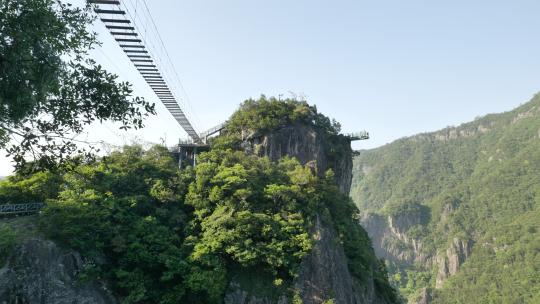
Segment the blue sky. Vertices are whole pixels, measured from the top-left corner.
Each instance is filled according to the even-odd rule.
[[[293,92],[303,94],[324,113],[342,123],[344,131],[368,130],[373,138],[353,145],[356,149],[377,147],[401,137],[463,123],[484,114],[509,110],[529,100],[540,88],[540,0],[475,0],[431,1],[408,0],[354,1],[282,0],[264,1],[216,0],[198,1],[170,0],[146,1],[188,96],[200,130],[206,129],[226,119],[244,99],[262,94],[269,96]],[[107,68],[134,84],[137,94],[158,102],[98,22],[95,27],[104,45],[92,55]],[[163,108],[158,106],[159,116],[148,120],[148,129],[126,136],[152,142],[164,140],[170,145],[185,134]],[[93,126],[87,136],[120,144],[125,136],[113,126]],[[4,159],[0,164],[0,175],[10,170]],[[128,0],[132,4],[141,5],[143,0]]]
[[[508,110],[527,100],[540,89],[540,1],[316,1],[160,1],[158,6],[148,1],[158,27],[191,99],[194,109],[206,127],[226,118],[244,98],[261,94],[276,95],[291,91],[304,94],[323,112],[337,119],[347,131],[366,129],[372,133],[372,140],[361,143],[357,148],[378,146],[400,137],[462,123],[487,113]]]

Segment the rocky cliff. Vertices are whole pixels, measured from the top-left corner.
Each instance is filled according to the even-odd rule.
[[[452,242],[445,251],[440,252],[437,257],[435,265],[438,269],[435,288],[442,288],[445,280],[451,276],[456,274],[461,266],[469,256],[472,250],[472,242],[469,240],[465,241],[458,238],[453,238]]]
[[[374,249],[377,256],[383,258],[387,261],[403,268],[418,267],[428,269],[433,268],[437,269],[436,283],[435,288],[441,288],[445,280],[457,273],[459,269],[472,252],[472,241],[462,239],[455,237],[450,244],[447,245],[445,249],[435,253],[425,249],[422,240],[412,237],[408,234],[408,230],[412,227],[419,224],[419,217],[414,215],[408,215],[384,216],[372,213],[364,213],[360,220],[361,225],[365,228],[373,242]],[[429,302],[429,297],[422,297],[423,301]],[[422,291],[423,294],[428,291]]]
[[[408,227],[402,216],[397,217],[366,213],[361,216],[360,223],[368,233],[373,243],[373,247],[378,257],[383,258],[388,261],[400,264],[411,265],[417,262],[424,263],[431,258],[422,251],[422,242],[408,236],[406,232]],[[410,221],[416,221],[411,216]]]
[[[299,276],[295,284],[295,288],[300,291],[300,295],[304,304],[317,304],[324,303],[325,300],[333,299],[335,303],[385,303],[378,299],[374,289],[373,278],[369,279],[366,285],[359,284],[352,276],[348,268],[347,261],[343,248],[338,242],[338,238],[334,229],[329,225],[325,223],[318,217],[312,230],[312,234],[316,242],[311,254],[302,262]]]
[[[375,290],[373,277],[367,278],[367,284],[358,282],[350,273],[344,251],[336,231],[330,224],[323,221],[318,215],[311,232],[315,245],[311,252],[301,264],[299,275],[294,283],[294,287],[301,299],[303,304],[321,304],[332,299],[337,304],[384,303],[378,296]],[[330,168],[335,172],[335,178],[340,190],[344,193],[349,193],[352,175],[352,153],[349,140],[343,136],[330,147],[323,135],[311,127],[297,125],[285,127],[268,134],[253,133],[247,136],[243,144],[244,149],[249,152],[268,157],[273,161],[285,156],[297,157],[303,164],[312,165],[320,175]],[[282,296],[274,300],[246,292],[237,282],[233,282],[225,299],[225,304],[243,304],[290,303],[292,299]],[[334,151],[340,151],[341,157],[334,157]]]
[[[68,209],[63,205],[42,211],[43,233],[54,237],[59,243],[78,248],[83,255],[88,252],[87,258],[106,257],[98,278],[107,278],[116,297],[131,303],[194,303],[261,304],[286,303],[323,304],[396,303],[396,294],[387,281],[385,269],[376,258],[367,235],[354,219],[356,209],[346,195],[350,189],[352,163],[350,141],[328,125],[329,120],[317,115],[318,123],[310,119],[297,119],[292,123],[270,124],[275,127],[264,133],[251,132],[244,137],[243,130],[215,139],[224,144],[233,142],[234,150],[241,146],[248,152],[275,160],[285,156],[295,157],[312,170],[299,167],[296,162],[281,162],[286,165],[294,163],[294,171],[255,157],[246,156],[243,152],[220,148],[217,144],[209,153],[200,156],[201,162],[195,170],[185,170],[186,177],[201,181],[204,169],[216,164],[216,170],[208,173],[207,177],[213,179],[221,174],[227,182],[234,176],[242,176],[239,190],[234,195],[253,191],[261,193],[242,208],[238,208],[238,196],[214,197],[197,201],[198,195],[207,194],[209,189],[228,189],[217,180],[198,189],[192,187],[178,198],[178,204],[171,204],[171,196],[161,198],[161,187],[157,199],[154,184],[151,188],[146,182],[155,177],[154,171],[146,169],[158,158],[154,153],[135,167],[145,169],[138,172],[131,167],[119,166],[117,194],[120,199],[111,202],[116,208],[108,208],[104,214],[101,204],[88,204],[75,195],[70,202],[86,206],[78,210]],[[84,259],[74,250],[63,250],[50,241],[37,238],[32,238],[16,248],[0,275],[0,299],[7,303],[114,303],[114,299],[99,282],[78,282],[79,275],[85,267]],[[277,201],[268,199],[264,194],[269,185],[280,187],[284,182],[298,195],[284,201],[283,207],[275,208]],[[228,219],[223,221],[216,206],[213,211],[216,216],[192,216],[191,211],[204,209],[202,201],[229,205]],[[176,177],[175,163],[157,165],[168,173],[157,171],[163,184]],[[217,230],[195,231],[180,243],[176,236],[188,225],[184,218],[190,218],[189,229],[202,230],[216,224]],[[139,160],[135,153],[118,154],[114,163],[130,164]],[[314,179],[311,172],[327,177],[327,169],[332,169],[340,192],[325,179]],[[203,252],[203,245],[210,249],[220,235],[233,240],[222,243],[222,249]],[[123,204],[134,197],[146,197],[143,208],[133,211],[133,204]],[[68,236],[47,233],[49,227],[66,227],[71,230]],[[259,163],[273,169],[246,175],[241,175]],[[288,218],[287,208],[292,208],[299,224],[289,225],[282,220]],[[231,167],[222,168],[213,158],[221,159],[224,154],[229,158]],[[184,256],[179,248],[189,248],[196,239],[201,246]],[[103,182],[102,174],[87,185],[94,189]],[[92,235],[97,231],[103,231],[97,240],[71,237]],[[218,261],[212,265],[203,264],[200,254]],[[125,188],[138,182],[142,187],[126,194]],[[265,229],[283,225],[273,234],[264,237]],[[173,183],[164,189],[173,193],[183,185]],[[229,253],[239,246],[245,246],[240,255],[234,256]],[[256,215],[243,222],[238,214]],[[86,224],[99,222],[101,226],[79,225],[83,217]],[[262,204],[267,204],[271,211],[258,210]],[[299,230],[290,237],[281,237],[292,230]],[[246,230],[240,229],[256,224],[262,226]],[[110,191],[109,182],[100,188]],[[130,276],[117,276],[119,270]],[[170,275],[169,282],[162,282],[163,278]],[[51,217],[58,212],[64,212],[62,216]],[[300,104],[300,113],[307,108]],[[260,216],[271,221],[258,220]],[[92,257],[93,247],[98,249]],[[268,255],[258,255],[261,250]],[[262,242],[254,241],[263,236]],[[281,238],[286,241],[274,242]],[[262,115],[252,115],[257,119]],[[114,231],[118,226],[122,231]]]
[[[16,247],[8,259],[7,263],[0,270],[0,303],[5,304],[41,304],[45,303],[66,304],[113,304],[117,302],[114,298],[102,284],[94,281],[82,282],[78,281],[78,274],[84,269],[84,263],[79,253],[59,248],[55,243],[38,238],[31,238]]]
[[[312,127],[301,125],[294,125],[281,128],[270,133],[266,134],[255,132],[249,134],[244,142],[244,148],[249,151],[257,154],[260,156],[268,156],[271,160],[275,161],[285,156],[292,156],[297,158],[304,164],[310,163],[314,165],[320,175],[323,175],[327,169],[331,168],[334,172],[336,181],[342,193],[349,194],[352,177],[352,151],[349,139],[343,136],[334,136],[332,142],[323,134]]]

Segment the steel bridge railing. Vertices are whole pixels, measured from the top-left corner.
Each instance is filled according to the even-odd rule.
[[[45,203],[26,203],[24,204],[6,204],[0,205],[0,215],[15,214],[20,214],[37,212],[44,207]]]
[[[350,141],[362,140],[366,140],[370,138],[370,136],[368,132],[366,131],[360,131],[358,132],[349,133],[343,134],[346,136],[350,138],[352,140]]]

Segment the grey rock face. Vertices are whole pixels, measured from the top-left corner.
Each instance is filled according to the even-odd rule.
[[[310,127],[298,125],[299,126],[290,126],[282,128],[269,134],[253,134],[247,138],[246,145],[247,150],[251,151],[261,156],[266,156],[275,161],[285,156],[289,156],[296,157],[302,164],[315,163],[318,174],[323,175],[328,168],[333,168],[336,181],[342,193],[348,194],[350,190],[352,178],[352,151],[349,140],[345,137],[341,138],[334,148],[344,152],[340,157],[331,157],[332,152],[329,149],[329,144],[320,133]]]
[[[305,258],[300,266],[299,275],[294,284],[294,289],[298,291],[303,304],[321,304],[331,299],[337,304],[370,304],[385,303],[377,298],[372,278],[369,278],[367,286],[363,286],[354,280],[349,271],[345,254],[334,229],[317,217],[311,232],[316,243],[310,254]],[[283,295],[276,300],[246,292],[237,282],[232,282],[225,298],[225,304],[286,304],[291,303],[291,299]]]
[[[437,269],[437,275],[435,283],[435,288],[441,288],[445,280],[458,272],[460,267],[470,255],[472,250],[473,242],[469,240],[465,240],[454,238],[446,250],[437,253],[424,251],[421,240],[417,240],[408,236],[407,231],[409,228],[419,223],[419,219],[409,215],[401,215],[394,217],[389,216],[385,217],[375,214],[363,214],[360,222],[372,240],[375,253],[378,257],[407,267],[416,264],[421,265],[426,269]],[[417,303],[430,303],[431,299],[429,291],[423,291],[423,295]],[[446,216],[453,211],[452,206],[448,205],[443,210],[442,216]]]
[[[327,224],[318,217],[311,231],[313,238],[316,242],[312,251],[301,263],[299,274],[293,285],[298,292],[304,304],[321,304],[327,300],[333,299],[335,304],[341,304],[384,303],[377,298],[372,278],[367,278],[368,286],[361,286],[350,274],[345,254],[336,232],[331,225]],[[266,156],[275,161],[284,156],[296,157],[303,164],[313,164],[314,169],[322,176],[329,167],[334,170],[335,178],[341,192],[348,194],[350,190],[352,175],[352,150],[350,146],[350,141],[346,138],[339,139],[336,149],[345,152],[338,157],[332,157],[324,137],[312,128],[305,126],[289,126],[268,134],[250,134],[244,143],[244,150],[262,156]],[[287,297],[283,296],[273,300],[251,294],[243,290],[239,284],[233,282],[229,287],[225,299],[225,304],[283,304],[292,302]]]
[[[271,299],[252,294],[249,293],[241,288],[240,284],[236,283],[237,282],[232,282],[229,287],[229,290],[225,297],[224,302],[226,304],[275,304],[273,303],[280,304],[287,304],[290,302],[286,296],[281,296],[276,302]]]
[[[362,288],[355,282],[349,271],[345,254],[334,229],[330,226],[324,223],[317,217],[312,233],[316,242],[312,251],[304,260],[301,265],[299,276],[294,287],[299,291],[304,304],[318,304],[322,303],[326,300],[333,299],[335,303],[376,303],[375,294],[373,284],[369,284],[366,288]]]
[[[417,304],[430,304],[432,300],[431,293],[429,289],[425,288],[421,291]]]
[[[423,246],[422,242],[408,236],[406,232],[410,227],[419,223],[419,219],[411,215],[402,215],[394,217],[391,216],[385,217],[375,214],[363,214],[360,220],[361,224],[367,232],[373,243],[374,250],[377,257],[393,262],[404,265],[411,265],[415,263],[430,264],[432,260],[431,256],[422,250]]]
[[[115,300],[105,288],[96,282],[79,283],[77,279],[77,275],[83,267],[83,262],[79,254],[73,251],[65,252],[58,247],[55,243],[37,238],[27,240],[15,249],[5,266],[0,269],[0,304],[17,304],[21,303],[32,304],[115,304]]]
[[[445,280],[449,277],[453,275],[458,271],[460,267],[469,256],[471,254],[472,246],[471,241],[465,241],[454,237],[452,243],[446,251],[438,255],[437,258],[438,271],[436,281],[436,288],[441,288]]]

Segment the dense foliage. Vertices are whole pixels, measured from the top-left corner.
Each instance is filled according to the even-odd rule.
[[[367,233],[355,222],[356,208],[349,197],[339,192],[332,169],[320,175],[312,166],[300,164],[296,159],[285,157],[273,163],[269,159],[217,144],[210,151],[198,155],[196,168],[188,167],[180,171],[170,152],[164,147],[156,146],[146,151],[137,146],[126,147],[96,161],[76,158],[53,171],[33,172],[22,167],[17,174],[0,182],[0,203],[47,202],[39,217],[39,229],[45,236],[82,253],[86,260],[85,270],[81,273],[81,279],[102,278],[121,298],[123,303],[221,303],[231,279],[240,284],[243,289],[274,298],[287,293],[297,303],[300,299],[292,284],[298,273],[301,260],[311,251],[314,241],[311,231],[316,219],[334,227],[348,259],[349,269],[359,284],[367,284],[373,277],[378,296],[392,303],[396,301],[395,293],[388,283],[385,267],[374,256]],[[291,108],[315,110],[302,102],[269,100],[262,98],[258,101],[246,102],[230,121],[230,126],[235,126],[237,117],[247,117],[247,110],[263,115],[262,109],[278,113]],[[319,131],[337,136],[336,124],[316,113],[317,120],[289,120],[283,123],[321,124]],[[230,130],[218,138],[217,142],[235,141],[236,132]],[[0,243],[0,250],[7,251],[13,243],[8,233]],[[248,118],[242,122],[252,124]]]
[[[91,277],[98,276],[108,281],[125,303],[178,303],[179,299],[184,303],[219,303],[230,278],[241,269],[266,273],[270,283],[286,291],[296,274],[300,261],[310,250],[313,242],[308,230],[317,211],[329,221],[335,220],[336,226],[342,235],[352,272],[361,279],[372,272],[373,258],[366,233],[353,222],[354,207],[347,197],[339,193],[330,171],[325,179],[317,177],[309,167],[302,166],[294,159],[285,158],[277,163],[241,152],[216,150],[200,155],[198,168],[179,171],[166,148],[155,147],[146,152],[138,147],[127,147],[121,152],[115,152],[100,161],[80,165],[65,173],[37,173],[26,177],[14,176],[0,183],[0,195],[11,203],[33,199],[47,199],[47,206],[40,216],[41,229],[47,236],[84,253],[88,263],[84,276]],[[376,274],[379,288],[390,295],[385,276]]]
[[[149,113],[154,113],[154,106],[143,99],[131,97],[132,90],[129,84],[118,82],[115,75],[109,73],[93,61],[88,59],[87,52],[97,44],[96,35],[88,30],[93,18],[90,7],[80,8],[55,0],[0,0],[0,148],[5,149],[14,159],[18,166],[23,166],[28,158],[40,161],[32,163],[36,166],[49,167],[77,151],[81,152],[81,145],[77,146],[76,135],[82,133],[85,127],[95,121],[109,120],[121,123],[122,128],[138,128],[143,126],[143,118]]]
[[[235,112],[227,122],[227,131],[234,133],[240,133],[243,131],[251,131],[266,132],[274,130],[281,127],[299,124],[312,126],[329,135],[335,135],[339,134],[341,127],[339,123],[318,112],[316,106],[310,106],[307,102],[294,99],[287,99],[281,100],[274,97],[267,98],[263,95],[258,99],[248,99],[241,104],[239,110]]]
[[[539,232],[540,206],[540,95],[536,95],[532,101],[512,111],[500,114],[489,115],[458,127],[398,140],[380,148],[363,152],[355,161],[353,185],[351,194],[361,211],[393,216],[410,213],[422,218],[420,224],[410,228],[407,235],[422,243],[423,253],[432,256],[444,253],[454,238],[473,243],[472,253],[457,273],[445,282],[442,289],[435,291],[434,303],[538,303],[540,299],[540,236]],[[391,265],[391,272],[404,294],[413,297],[423,287],[434,288],[437,269],[430,262],[423,265]],[[402,250],[405,255],[412,248],[404,245]]]

